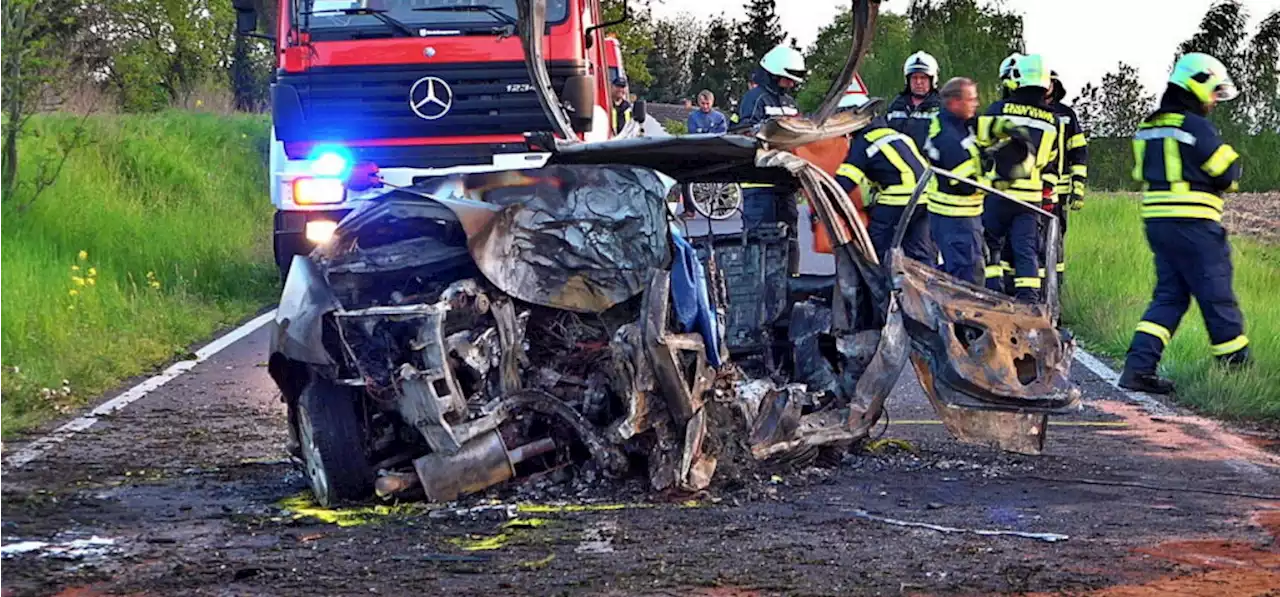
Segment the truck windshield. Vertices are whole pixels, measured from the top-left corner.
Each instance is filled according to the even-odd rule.
[[[519,18],[515,0],[299,0],[300,23],[316,40],[362,38],[381,36],[402,36],[406,29],[423,36],[478,32],[489,32],[498,27],[505,27]],[[547,22],[553,24],[565,20],[568,12],[568,0],[547,0]]]

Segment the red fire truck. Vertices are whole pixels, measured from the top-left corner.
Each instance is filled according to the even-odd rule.
[[[274,35],[258,36],[255,0],[235,0],[238,33],[273,39],[276,52],[276,73],[271,87],[272,139],[270,151],[270,195],[276,210],[274,228],[276,261],[283,274],[295,254],[308,254],[317,242],[324,242],[354,203],[381,195],[386,189],[367,189],[350,178],[372,164],[390,185],[410,185],[425,178],[458,172],[540,167],[549,155],[530,147],[526,134],[553,130],[533,91],[517,30],[517,0],[279,0]],[[584,141],[604,140],[611,135],[610,67],[622,65],[616,39],[606,38],[604,28],[623,21],[605,22],[599,0],[547,0],[544,55],[554,87],[571,110],[574,130]]]

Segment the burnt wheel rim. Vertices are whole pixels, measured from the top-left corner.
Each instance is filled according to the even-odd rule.
[[[298,412],[298,432],[306,475],[317,500],[323,505],[329,505],[330,499],[328,480],[319,448],[314,439],[314,428],[309,414],[306,408],[300,408]]]

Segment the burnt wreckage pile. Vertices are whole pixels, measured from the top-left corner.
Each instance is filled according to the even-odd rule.
[[[274,323],[269,368],[288,406],[291,444],[320,503],[390,494],[448,501],[522,475],[572,465],[595,467],[610,476],[644,473],[655,490],[696,491],[710,486],[718,467],[771,460],[806,461],[823,447],[840,449],[869,434],[908,359],[949,430],[960,438],[1033,454],[1042,448],[1047,415],[1074,407],[1080,394],[1066,378],[1074,344],[1058,332],[1052,305],[1026,305],[952,279],[891,249],[889,263],[880,265],[851,200],[822,167],[795,154],[802,148],[831,145],[843,157],[849,133],[868,124],[874,104],[827,118],[865,49],[876,6],[863,0],[855,4],[856,40],[851,59],[815,119],[771,121],[754,137],[728,135],[542,144],[554,150],[542,169],[453,176],[390,191],[344,218],[330,243],[292,264]],[[783,229],[687,240],[672,224],[665,199],[674,184],[740,180],[797,185],[835,245],[836,276],[814,282],[787,275],[788,250]],[[523,36],[528,56],[539,57],[538,36]],[[545,80],[545,64],[526,60],[535,81]],[[558,105],[552,93],[540,88],[545,110]]]

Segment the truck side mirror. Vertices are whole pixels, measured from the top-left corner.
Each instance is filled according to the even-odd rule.
[[[595,77],[591,75],[575,75],[568,77],[561,95],[562,104],[566,106],[574,130],[580,133],[587,133],[593,129],[595,101]]]
[[[248,10],[241,10],[237,7],[236,18],[236,33],[240,35],[248,35],[256,33],[257,29],[257,13],[251,8]]]
[[[242,36],[274,41],[274,36],[257,34],[258,24],[257,0],[231,0],[236,13],[236,34]]]
[[[632,117],[636,122],[643,123],[645,122],[647,117],[646,104],[645,99],[637,99],[632,108]]]

